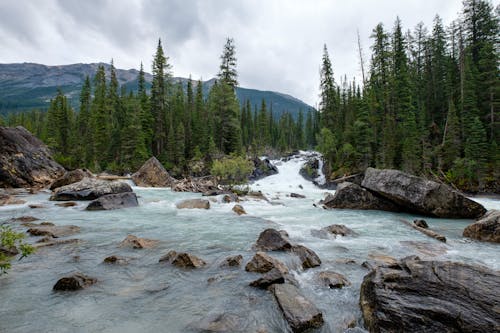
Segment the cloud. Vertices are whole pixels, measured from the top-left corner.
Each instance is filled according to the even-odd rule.
[[[161,38],[175,75],[207,79],[217,74],[220,54],[226,37],[234,37],[236,44],[240,85],[265,90],[274,90],[290,94],[314,105],[318,97],[319,69],[323,44],[327,43],[337,81],[345,74],[350,78],[360,76],[356,31],[359,30],[366,60],[370,53],[370,33],[377,23],[382,22],[387,30],[391,30],[395,19],[399,15],[406,29],[412,29],[421,20],[430,28],[434,15],[439,13],[446,25],[456,18],[461,8],[461,0],[433,1],[409,0],[318,0],[314,1],[298,0],[121,0],[26,0],[1,0],[0,5],[0,39],[2,43],[0,62],[35,62],[54,65],[81,62],[108,62],[112,58],[118,68],[138,68],[141,60],[149,70],[158,38]]]

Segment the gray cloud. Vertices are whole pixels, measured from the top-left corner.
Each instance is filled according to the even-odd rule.
[[[366,59],[370,53],[370,34],[376,23],[383,22],[387,30],[391,30],[395,19],[399,15],[406,29],[411,29],[422,20],[429,28],[435,15],[439,13],[446,25],[456,18],[461,8],[461,0],[432,1],[410,0],[334,0],[244,0],[240,1],[228,0],[85,0],[1,0],[0,5],[0,39],[2,43],[0,62],[35,62],[47,64],[65,64],[79,62],[106,62],[113,58],[118,68],[137,68],[142,60],[149,70],[158,38],[162,39],[163,44],[173,66],[174,75],[208,79],[217,73],[220,53],[226,37],[231,35],[236,41],[240,85],[248,87],[289,93],[314,105],[317,100],[319,79],[318,75],[323,43],[328,45],[337,81],[346,73],[349,78],[361,76],[357,53],[356,30],[359,29]]]

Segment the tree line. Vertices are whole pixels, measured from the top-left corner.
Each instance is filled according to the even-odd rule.
[[[44,141],[53,149],[57,161],[69,168],[85,167],[95,171],[125,172],[134,171],[151,156],[156,156],[169,170],[178,175],[204,172],[199,169],[200,161],[206,162],[205,172],[209,169],[212,160],[226,155],[253,156],[272,150],[282,152],[314,146],[320,118],[315,111],[300,112],[296,120],[288,113],[284,113],[278,120],[263,99],[261,106],[251,105],[248,100],[241,104],[236,97],[235,89],[238,84],[237,78],[235,46],[233,39],[228,38],[224,46],[218,76],[207,97],[203,95],[202,81],[194,82],[190,78],[185,86],[172,80],[172,67],[159,40],[153,60],[151,90],[147,90],[144,69],[142,63],[139,71],[137,92],[128,91],[119,84],[113,61],[107,74],[104,65],[99,66],[94,78],[86,77],[80,93],[79,111],[75,112],[70,106],[67,98],[60,90],[51,101],[47,112],[35,111],[28,113],[10,114],[5,121],[9,126],[22,125]]]
[[[318,137],[318,147],[328,161],[332,179],[364,170],[367,166],[402,169],[411,173],[435,177],[467,190],[499,190],[498,180],[500,175],[499,124],[499,28],[498,13],[489,2],[482,0],[465,0],[461,16],[445,28],[439,15],[435,17],[431,32],[421,22],[411,31],[403,31],[401,20],[397,18],[391,31],[387,31],[381,22],[374,28],[371,35],[372,44],[369,70],[366,76],[362,66],[363,82],[350,82],[345,78],[338,84],[334,79],[332,64],[325,44],[322,60],[320,90],[320,133]],[[362,51],[360,47],[360,61],[363,67]]]

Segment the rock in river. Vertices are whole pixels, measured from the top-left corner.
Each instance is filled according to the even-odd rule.
[[[360,304],[366,328],[372,332],[498,332],[500,320],[499,304],[500,296],[500,273],[481,266],[445,261],[423,261],[416,257],[408,257],[399,261],[398,265],[382,266],[376,268],[364,278],[361,288],[360,297]]]
[[[274,251],[287,250],[285,251],[291,250],[292,246],[291,242],[289,241],[288,237],[281,232],[275,229],[269,228],[261,232],[256,243],[256,248],[260,250],[267,251]]]
[[[209,209],[210,207],[210,203],[208,200],[202,199],[188,199],[180,202],[175,205],[179,209]]]
[[[34,236],[48,236],[53,238],[57,238],[69,236],[77,233],[81,230],[78,226],[70,225],[57,226],[53,225],[38,225],[27,230],[27,232]]]
[[[500,210],[490,210],[480,219],[476,222],[466,227],[463,232],[463,236],[475,239],[482,241],[487,241],[491,242],[500,243]]]
[[[467,198],[463,195],[446,185],[415,176],[396,170],[367,168],[362,184],[363,187],[384,197],[402,207],[407,211],[418,213],[423,215],[440,217],[445,218],[477,218],[482,216],[486,211],[484,207],[478,203]]]
[[[93,177],[92,173],[85,169],[78,169],[70,171],[69,171],[64,174],[64,175],[53,182],[50,187],[51,190],[55,190],[57,188],[78,182],[82,180],[87,177],[92,178]]]
[[[85,275],[81,273],[74,273],[76,274],[59,279],[55,285],[54,284],[53,290],[58,291],[74,291],[82,289],[87,287],[96,283],[97,281],[96,279]]]
[[[336,272],[330,271],[323,271],[318,274],[318,279],[326,286],[332,289],[337,289],[342,288],[342,287],[351,285],[350,281],[344,276],[341,274]]]
[[[86,200],[94,200],[104,195],[128,192],[132,192],[132,188],[127,183],[118,181],[110,181],[92,178],[85,178],[78,182],[57,188],[54,192],[50,199],[54,201],[63,201]]]
[[[160,162],[153,156],[148,160],[144,163],[138,171],[132,175],[132,179],[137,186],[146,187],[170,187],[172,183],[173,179],[172,178]]]
[[[169,251],[166,255],[162,256],[159,260],[159,262],[164,262],[166,261],[175,266],[182,268],[199,268],[205,266],[206,262],[199,258],[191,254],[183,252],[178,254],[176,251]]]
[[[284,264],[280,261],[270,256],[263,252],[257,252],[251,260],[247,264],[244,269],[249,272],[266,273],[273,269],[277,269],[284,274],[289,272]]]
[[[315,252],[308,248],[302,245],[294,245],[292,248],[292,252],[298,256],[301,262],[303,269],[306,269],[316,267],[321,265],[321,261],[319,257]]]
[[[14,128],[0,126],[0,188],[19,187],[44,187],[51,183],[65,172],[63,167],[53,160],[47,146],[23,127],[19,126]]]
[[[136,194],[132,192],[123,192],[125,193],[111,194],[102,196],[97,199],[90,202],[86,209],[91,211],[98,210],[110,210],[123,208],[130,207],[134,207],[138,206],[138,202]]]
[[[321,327],[324,322],[322,314],[311,301],[301,294],[297,287],[287,283],[285,284],[273,284],[270,289],[274,295],[279,306],[285,318],[293,332],[303,332],[310,329]]]
[[[239,215],[242,215],[247,214],[243,207],[244,206],[239,205],[235,205],[232,209],[232,211]]]
[[[120,243],[119,247],[130,247],[136,249],[152,248],[153,247],[157,245],[158,241],[156,240],[147,239],[138,237],[133,235],[129,235]]]

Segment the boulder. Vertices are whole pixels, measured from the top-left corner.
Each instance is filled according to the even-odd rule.
[[[109,256],[104,259],[103,262],[107,264],[113,264],[124,265],[128,263],[128,259],[124,257],[113,255],[111,256]]]
[[[304,246],[300,245],[294,245],[292,248],[292,252],[298,256],[301,262],[303,269],[306,269],[316,267],[321,265],[321,261],[319,257],[315,252],[308,248]]]
[[[247,214],[243,207],[240,205],[235,205],[232,209],[232,211],[239,215],[242,215]]]
[[[367,168],[362,184],[363,187],[378,194],[386,198],[400,206],[404,207],[405,211],[418,213],[424,215],[445,218],[477,218],[482,216],[486,211],[484,207],[478,203],[465,197],[465,196],[446,185],[415,176],[396,170],[384,170]]]
[[[306,196],[301,194],[296,193],[292,193],[291,192],[290,197],[295,198],[306,198]]]
[[[202,199],[188,199],[180,202],[175,205],[179,209],[209,209],[210,207],[210,203],[208,200]]]
[[[23,127],[19,126],[14,128],[0,126],[0,188],[21,187],[44,187],[49,185],[56,179],[63,175],[65,171],[63,167],[53,160],[47,146]]]
[[[68,201],[68,202],[57,203],[54,205],[61,207],[72,207],[77,206],[77,203],[72,201]]]
[[[300,175],[305,179],[309,181],[314,181],[315,179],[319,177],[319,159],[317,158],[311,158],[302,166],[299,172]]]
[[[285,250],[287,251],[292,249],[292,245],[287,236],[282,234],[280,231],[270,228],[260,233],[255,246],[258,250],[267,251],[281,251]]]
[[[199,268],[205,266],[206,262],[199,258],[191,254],[183,252],[178,254],[176,251],[169,251],[166,255],[162,256],[159,260],[159,262],[168,262],[173,265],[182,268]]]
[[[280,261],[270,256],[263,252],[257,252],[250,261],[249,261],[245,267],[245,270],[249,272],[263,273],[267,273],[273,269],[276,269],[283,273],[283,274],[288,273],[287,267]]]
[[[270,288],[282,312],[292,331],[293,332],[303,332],[310,329],[320,328],[324,323],[322,314],[311,301],[301,294],[298,288],[290,284],[286,283],[287,284],[273,284]]]
[[[110,181],[93,178],[85,178],[78,182],[57,188],[49,199],[55,201],[63,201],[86,200],[94,200],[104,195],[128,192],[132,192],[132,188],[127,183],[118,181]]]
[[[13,218],[9,221],[16,222],[26,223],[33,222],[38,220],[40,219],[32,216],[21,216],[19,217]]]
[[[74,273],[76,274],[59,279],[54,286],[52,290],[59,291],[74,291],[82,289],[87,287],[96,283],[97,281],[96,279],[85,275],[81,273]]]
[[[325,199],[323,203],[326,208],[356,209],[365,210],[377,210],[392,211],[396,212],[401,210],[397,205],[382,197],[378,196],[364,188],[354,183],[345,182],[338,185],[335,193],[333,196],[329,195]]]
[[[336,224],[334,224],[323,228],[319,230],[311,230],[311,234],[316,237],[321,238],[328,238],[329,235],[333,235],[335,238],[337,235],[344,236],[354,236],[358,234],[352,230],[344,225]]]
[[[41,204],[31,204],[27,206],[32,209],[42,209],[47,207]]]
[[[466,227],[463,232],[463,236],[482,241],[486,241],[491,242],[500,243],[500,210],[490,210],[481,218],[476,222]]]
[[[0,206],[9,205],[17,205],[26,203],[26,201],[15,197],[8,194],[0,194]]]
[[[426,221],[422,219],[415,219],[413,222],[415,226],[417,226],[421,228],[428,229],[428,225]]]
[[[91,211],[100,210],[110,210],[131,207],[138,207],[138,202],[136,194],[132,192],[123,192],[125,193],[110,194],[102,196],[91,202],[89,204],[85,209]]]
[[[222,202],[227,203],[235,202],[239,202],[239,199],[237,195],[233,193],[228,193],[230,194],[225,194],[222,198]]]
[[[481,266],[447,261],[424,261],[416,257],[410,257],[400,260],[397,265],[377,267],[370,273],[364,277],[360,293],[360,304],[366,328],[371,332],[493,332],[498,331],[500,320],[500,314],[498,310],[500,295],[500,273]]]
[[[51,225],[39,225],[26,230],[33,236],[47,236],[53,238],[57,238],[64,237],[76,234],[80,231],[80,227],[72,225],[57,226]]]
[[[368,260],[362,263],[362,267],[372,270],[373,269],[380,266],[387,266],[389,267],[398,266],[398,262],[396,258],[387,255],[381,254],[371,253],[369,254],[368,255]]]
[[[118,245],[121,247],[130,247],[134,249],[140,249],[151,248],[157,245],[158,241],[149,239],[141,238],[138,237],[133,235],[129,235]]]
[[[243,259],[242,255],[234,255],[236,256],[232,256],[225,258],[223,262],[220,266],[221,267],[235,267],[240,266],[243,260]]]
[[[341,274],[336,272],[330,271],[323,271],[318,274],[318,278],[321,282],[324,285],[330,288],[331,289],[338,289],[351,285],[350,281],[344,276]]]
[[[254,165],[254,169],[251,174],[249,178],[250,181],[255,181],[271,175],[277,174],[278,173],[278,169],[266,158],[261,160],[260,158],[256,157],[252,161]]]
[[[153,156],[148,160],[144,163],[138,171],[132,175],[132,179],[134,183],[138,186],[145,187],[171,187],[173,179],[172,178],[160,162]]]
[[[275,268],[273,268],[273,269],[266,273],[260,278],[254,281],[253,281],[249,284],[250,286],[262,289],[266,289],[270,286],[277,283],[280,284],[285,283],[285,274],[279,270]]]
[[[50,189],[50,190],[54,190],[57,188],[78,182],[82,180],[87,177],[92,178],[93,176],[91,172],[85,169],[75,169],[77,170],[68,171],[64,173],[64,175],[57,179],[51,184]]]

